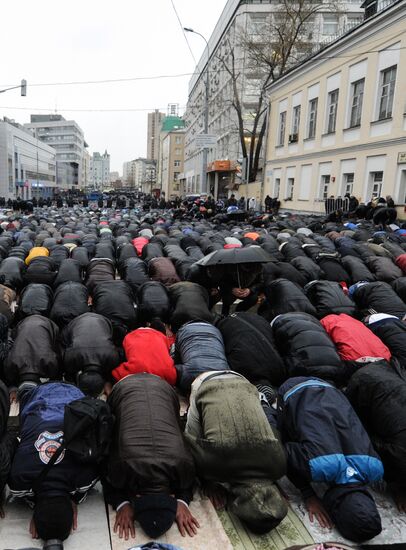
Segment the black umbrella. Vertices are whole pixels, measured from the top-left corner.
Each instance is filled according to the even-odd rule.
[[[234,265],[252,263],[266,263],[272,261],[273,258],[264,250],[259,246],[252,245],[248,247],[217,250],[209,254],[197,262],[197,265],[205,266],[222,265]]]

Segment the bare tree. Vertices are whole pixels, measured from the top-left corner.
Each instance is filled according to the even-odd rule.
[[[311,27],[318,12],[327,11],[338,14],[339,10],[339,0],[331,2],[320,0],[280,0],[273,14],[268,14],[267,22],[253,33],[247,33],[242,29],[237,29],[234,48],[228,37],[227,48],[230,54],[226,57],[217,54],[216,58],[230,78],[232,85],[231,104],[235,111],[237,120],[237,128],[243,157],[249,166],[249,181],[255,181],[260,165],[261,155],[266,128],[267,90],[268,85],[282,75],[303,56],[310,52],[313,45]],[[250,101],[247,109],[244,100],[244,78],[248,74],[257,83],[254,103]],[[250,118],[250,128],[246,128],[246,119]],[[245,59],[241,64],[240,54]]]

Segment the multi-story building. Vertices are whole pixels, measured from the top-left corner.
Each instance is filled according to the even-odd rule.
[[[82,165],[84,152],[87,145],[84,138],[84,133],[76,122],[72,120],[66,121],[63,116],[55,114],[45,114],[43,115],[31,115],[30,122],[24,126],[33,131],[35,136],[42,141],[53,147],[56,151],[57,171],[57,184],[59,188],[66,190],[80,188],[82,187]]]
[[[109,175],[109,179],[110,183],[112,183],[120,179],[120,176],[118,171],[111,171]]]
[[[155,190],[156,176],[156,161],[150,159],[142,158],[138,158],[133,161],[134,165],[134,186],[137,191],[141,190],[145,193],[151,193],[154,188]]]
[[[90,173],[90,164],[91,158],[90,154],[87,149],[84,149],[82,160],[82,167],[81,188],[85,189],[91,186]]]
[[[323,212],[325,198],[332,196],[353,195],[364,203],[375,197],[390,195],[398,206],[400,216],[405,217],[404,207],[406,200],[406,108],[405,100],[406,80],[406,3],[398,0],[368,0],[364,3],[368,17],[360,24],[331,44],[298,65],[270,86],[270,114],[264,194],[279,198],[284,208],[308,212]]]
[[[23,199],[52,197],[56,186],[56,150],[35,137],[32,132],[12,120],[5,118],[0,123],[0,196],[13,199],[19,197]]]
[[[162,193],[167,198],[183,195],[186,191],[181,184],[180,178],[184,168],[184,138],[185,134],[184,130],[174,130],[161,134],[159,171],[159,180]]]
[[[186,114],[185,157],[184,178],[190,192],[201,192],[203,173],[203,149],[196,146],[195,137],[204,132],[204,110],[206,94],[205,90],[207,70],[209,74],[208,102],[209,100],[208,134],[216,136],[216,146],[208,149],[208,180],[207,191],[221,195],[226,194],[233,184],[242,181],[237,177],[238,167],[242,160],[242,152],[237,113],[233,106],[234,89],[231,71],[232,53],[234,58],[233,74],[238,75],[235,84],[242,109],[241,114],[244,121],[244,140],[250,143],[253,127],[253,112],[257,104],[260,92],[260,80],[258,76],[258,63],[254,66],[241,43],[241,35],[256,36],[262,40],[272,18],[283,17],[283,5],[274,0],[228,0],[216,26],[208,42],[209,60],[206,48],[189,83],[189,93]],[[332,2],[328,0],[319,0],[320,4],[326,3],[312,17],[307,24],[306,47],[317,44],[335,35],[341,28],[355,24],[362,16],[361,0],[339,0],[339,10],[332,10]],[[266,40],[273,40],[271,36]]]
[[[104,154],[101,155],[99,152],[94,152],[91,158],[90,163],[90,178],[91,188],[103,191],[105,189],[109,188],[110,184],[110,156],[106,150]]]
[[[128,161],[123,163],[123,181],[126,186],[133,187],[135,184],[135,160],[131,160],[133,161]]]
[[[154,112],[148,113],[148,119],[147,142],[147,159],[152,160],[158,161],[159,149],[159,136],[164,118],[165,118],[165,114],[156,109]]]

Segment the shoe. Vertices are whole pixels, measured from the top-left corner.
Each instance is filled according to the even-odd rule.
[[[277,392],[269,384],[259,383],[256,386],[256,387],[259,393],[261,403],[267,404],[271,407],[274,402],[276,401],[277,397]]]

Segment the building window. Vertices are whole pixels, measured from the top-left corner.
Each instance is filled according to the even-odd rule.
[[[376,198],[381,196],[382,187],[383,183],[383,171],[376,171],[378,172],[373,172],[371,173],[372,181],[372,195],[371,199]]]
[[[361,123],[362,110],[363,102],[364,91],[365,79],[361,79],[351,84],[351,101],[350,122],[349,126],[354,127],[359,126]]]
[[[279,197],[280,187],[280,178],[275,178],[274,185],[274,189],[273,196],[274,198],[278,198]]]
[[[379,106],[378,119],[380,120],[392,117],[392,111],[395,87],[397,70],[397,66],[396,65],[382,71],[381,72],[380,79],[379,102]]]
[[[176,155],[180,156],[182,153],[181,148],[175,148],[175,155]]]
[[[181,163],[181,161],[179,160],[174,160],[174,167],[180,167]]]
[[[345,173],[344,175],[343,173],[344,185],[344,195],[348,194],[352,195],[353,190],[354,178],[354,173]]]
[[[328,199],[329,193],[330,175],[322,175],[321,178],[321,198],[324,200]]]
[[[338,31],[338,19],[336,15],[323,14],[323,35],[327,35],[330,36],[335,35]]]
[[[175,143],[176,145],[180,145],[182,142],[182,137],[178,136],[176,136],[175,139]]]
[[[318,98],[315,98],[309,101],[308,127],[308,131],[307,136],[309,139],[313,139],[315,137],[317,120],[317,116]]]
[[[286,199],[293,200],[294,186],[294,182],[295,182],[294,178],[288,178],[287,181],[287,194]]]
[[[339,90],[337,89],[328,93],[328,97],[327,114],[327,133],[334,133],[336,129],[336,123],[337,113],[339,94]]]
[[[278,144],[279,146],[284,145],[285,138],[286,122],[286,111],[283,112],[279,114],[279,127]]]
[[[301,105],[298,105],[293,108],[292,119],[292,131],[289,140],[290,143],[294,143],[298,141],[299,133],[300,122],[301,110]]]
[[[174,172],[173,175],[173,181],[175,182],[177,181],[180,174],[180,172]]]

